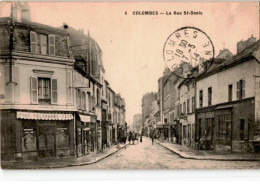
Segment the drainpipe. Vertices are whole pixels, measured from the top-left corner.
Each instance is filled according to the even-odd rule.
[[[11,96],[11,103],[14,103],[15,99],[14,101],[14,86],[17,85],[13,80],[13,59],[12,55],[14,43],[14,29],[15,23],[13,19],[13,5],[11,8],[11,17],[9,21],[8,19],[9,31],[9,61],[10,59],[9,66],[9,82],[6,84],[9,85],[10,83],[11,87],[11,92],[10,90]]]

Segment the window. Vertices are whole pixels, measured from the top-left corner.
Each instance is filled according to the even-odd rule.
[[[203,107],[203,90],[200,90],[199,95],[199,107]]]
[[[245,97],[245,80],[241,80],[237,82],[237,99],[240,100]]]
[[[89,92],[88,91],[87,96],[88,108],[88,112],[92,111],[91,104],[91,97]]]
[[[38,34],[38,36],[36,32],[31,31],[30,34],[30,51],[33,53],[37,53],[46,55],[48,54],[52,56],[56,55],[55,54],[55,35],[47,35],[49,36],[42,34]]]
[[[214,133],[214,118],[206,118],[205,129],[205,136],[210,138],[213,139]]]
[[[195,97],[192,97],[192,112],[195,112]]]
[[[186,116],[186,102],[184,102],[183,105],[183,115]]]
[[[100,92],[98,88],[96,92],[97,94],[96,100],[97,99],[96,105],[100,105]]]
[[[38,78],[38,99],[39,103],[50,103],[51,101],[50,86],[50,79],[48,78]]]
[[[40,46],[40,53],[46,55],[47,55],[47,35],[40,34],[39,36],[40,38],[40,44],[39,42]]]
[[[240,132],[239,133],[241,142],[243,139],[244,141],[244,132],[245,124],[245,120],[244,119],[240,119]]]
[[[31,101],[33,104],[42,103],[48,103],[57,104],[58,93],[57,84],[57,79],[53,79],[40,77],[39,78],[35,77],[31,77]]]
[[[227,115],[219,115],[218,118],[218,132],[217,132],[219,143],[225,145],[230,145],[231,143],[231,115],[229,114]]]
[[[208,89],[208,106],[212,105],[212,87],[211,87],[209,88]]]
[[[55,36],[54,35],[50,35],[48,36],[49,42],[49,55],[54,56],[55,54]]]
[[[36,53],[37,49],[37,38],[38,40],[37,35],[36,33],[31,31],[30,34],[30,50],[32,53]]]
[[[190,113],[190,100],[188,98],[187,103],[187,113]]]
[[[232,93],[233,89],[232,88],[232,84],[228,86],[228,101],[231,102],[232,100]]]

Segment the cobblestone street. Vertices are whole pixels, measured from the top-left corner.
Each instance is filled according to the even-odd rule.
[[[127,146],[127,148],[121,150],[115,154],[95,164],[83,166],[69,167],[65,169],[256,169],[260,167],[260,161],[215,161],[201,160],[183,159],[166,149],[156,143],[152,144],[150,139],[145,138],[142,143]]]

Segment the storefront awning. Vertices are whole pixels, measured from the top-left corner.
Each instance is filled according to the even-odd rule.
[[[71,114],[53,113],[48,113],[42,112],[43,113],[34,112],[26,112],[18,111],[17,114],[17,119],[25,119],[42,120],[71,120],[73,119],[73,115]]]
[[[83,122],[87,123],[91,122],[91,117],[89,116],[79,114],[80,120]]]

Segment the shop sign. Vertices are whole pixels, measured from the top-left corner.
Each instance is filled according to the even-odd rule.
[[[32,129],[24,129],[25,134],[30,133],[30,134],[34,134],[34,130]]]
[[[28,112],[19,112],[18,110],[17,115],[17,119],[27,119],[44,120],[71,120],[73,119],[73,115],[71,114],[60,114],[54,113],[56,114],[52,113],[44,113]]]
[[[78,116],[80,116],[80,120],[83,122],[87,122],[85,123],[90,122],[91,122],[91,120],[90,116],[80,115]]]

